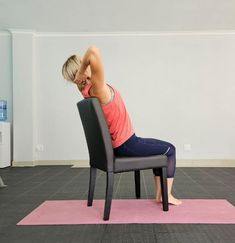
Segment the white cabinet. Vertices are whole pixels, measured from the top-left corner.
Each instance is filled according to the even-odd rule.
[[[10,130],[10,123],[8,122],[0,122],[0,168],[2,168],[6,167],[11,166],[11,151]]]

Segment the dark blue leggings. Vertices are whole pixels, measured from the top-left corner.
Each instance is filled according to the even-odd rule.
[[[134,134],[123,144],[120,146],[116,148],[114,148],[114,151],[115,155],[122,156],[140,156],[161,155],[166,155],[168,158],[168,162],[167,177],[169,178],[173,178],[175,173],[176,163],[176,150],[174,146],[170,143],[163,141],[151,138],[144,138],[138,137]],[[153,172],[155,176],[159,176],[161,174],[160,173],[159,169],[153,169]]]

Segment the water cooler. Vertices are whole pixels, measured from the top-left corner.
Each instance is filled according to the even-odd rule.
[[[8,122],[0,121],[0,168],[4,168],[10,166],[11,166],[11,154],[10,143],[11,145],[10,138],[10,123]]]

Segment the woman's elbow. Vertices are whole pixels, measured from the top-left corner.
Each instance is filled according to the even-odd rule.
[[[97,49],[97,47],[93,45],[89,47],[89,51],[93,54],[98,55],[100,55],[100,51],[98,47]]]

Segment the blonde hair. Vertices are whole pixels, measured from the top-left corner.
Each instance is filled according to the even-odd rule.
[[[64,78],[65,79],[69,81],[73,81],[75,78],[76,72],[80,69],[82,60],[81,59],[79,55],[71,55],[64,64],[62,68],[62,74]]]

